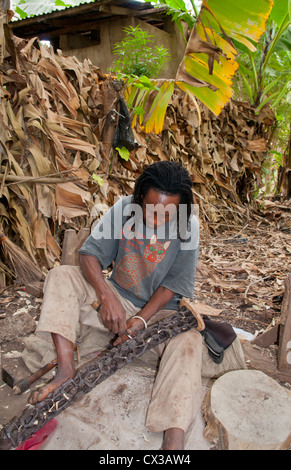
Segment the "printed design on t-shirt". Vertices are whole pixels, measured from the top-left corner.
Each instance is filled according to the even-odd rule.
[[[169,241],[162,243],[158,241],[156,235],[153,235],[150,240],[149,244],[145,246],[142,257],[140,253],[131,253],[124,256],[115,267],[115,280],[119,286],[126,290],[133,288],[136,296],[140,297],[140,288],[142,280],[153,272],[158,264],[165,258],[166,251],[169,247],[171,242]]]

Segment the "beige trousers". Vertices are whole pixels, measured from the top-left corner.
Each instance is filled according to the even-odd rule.
[[[160,432],[173,427],[182,428],[185,432],[194,420],[201,405],[202,393],[202,376],[209,377],[214,377],[228,370],[246,368],[241,347],[238,338],[226,351],[222,364],[217,365],[210,358],[200,333],[196,330],[192,329],[173,338],[155,348],[155,352],[159,355],[161,359],[158,372],[155,381],[146,419],[146,427],[153,432]],[[104,326],[96,311],[90,305],[97,300],[95,291],[83,276],[80,268],[75,266],[60,266],[50,271],[45,281],[43,304],[40,319],[37,327],[36,334],[46,339],[51,339],[51,333],[56,333],[75,343],[77,329],[80,323],[99,329],[108,331]],[[126,311],[127,319],[137,314],[139,309],[127,300],[121,297],[112,284],[107,281],[120,300]],[[150,323],[157,321],[175,312],[167,310],[162,310],[153,316]]]

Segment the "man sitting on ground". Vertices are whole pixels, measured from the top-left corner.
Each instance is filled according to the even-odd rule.
[[[36,333],[44,337],[52,336],[57,353],[58,369],[56,377],[39,391],[32,395],[30,402],[34,404],[42,400],[69,378],[74,377],[74,344],[76,340],[76,328],[79,322],[102,330],[106,329],[116,336],[115,345],[136,335],[149,325],[178,311],[180,297],[193,298],[195,277],[199,246],[199,227],[197,218],[191,213],[193,202],[191,177],[183,167],[172,162],[162,161],[149,166],[137,180],[133,195],[120,199],[101,219],[80,250],[80,266],[60,266],[50,271],[46,280],[42,310]],[[146,427],[153,432],[164,432],[163,449],[184,449],[184,434],[195,419],[201,403],[201,391],[202,337],[197,330],[192,329],[154,348],[161,358],[146,419]],[[112,276],[106,280],[102,272],[113,263]],[[91,304],[97,300],[101,306],[97,314]],[[234,358],[235,368],[239,368],[244,360]],[[228,354],[236,355],[230,347]]]

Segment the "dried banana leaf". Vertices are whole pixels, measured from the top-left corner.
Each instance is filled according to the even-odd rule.
[[[119,84],[104,74],[89,61],[80,62],[74,57],[66,57],[40,44],[36,37],[29,41],[15,37],[11,32],[8,38],[9,52],[3,61],[1,76],[4,87],[1,91],[0,111],[1,187],[0,221],[6,234],[10,235],[29,256],[43,268],[49,269],[60,260],[63,233],[66,228],[80,229],[91,224],[96,217],[102,215],[98,207],[110,207],[117,198],[131,193],[136,179],[147,165],[160,160],[174,160],[182,163],[191,175],[195,202],[199,205],[201,221],[214,226],[224,220],[242,222],[246,212],[244,203],[251,200],[254,186],[258,185],[274,118],[273,114],[265,109],[257,116],[248,103],[231,101],[217,117],[195,98],[190,85],[180,82],[175,83],[179,89],[174,89],[174,82],[162,84],[160,88],[151,87],[147,92],[133,87],[128,89],[127,101],[136,107],[142,107],[147,97],[146,120],[156,126],[156,133],[150,133],[137,121],[133,122],[133,131],[136,144],[127,161],[123,160],[112,147],[118,116],[119,95],[124,96]]]

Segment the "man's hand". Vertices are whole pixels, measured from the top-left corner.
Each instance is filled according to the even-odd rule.
[[[142,321],[140,319],[134,318],[130,318],[126,323],[126,331],[116,339],[113,345],[116,346],[121,343],[128,340],[129,340],[131,336],[132,338],[142,331],[144,329],[144,325]]]
[[[168,302],[172,299],[175,294],[174,292],[160,285],[144,307],[138,313],[147,323],[154,314],[163,309]],[[144,329],[144,324],[142,320],[138,318],[132,318],[127,321],[126,326],[126,331],[121,336],[119,333],[119,338],[112,344],[115,346],[129,339],[128,334],[131,338],[135,336]]]
[[[126,314],[121,303],[112,290],[105,281],[100,264],[96,258],[89,255],[83,255],[81,254],[79,258],[81,270],[85,278],[91,285],[94,289],[101,305],[98,310],[100,314],[104,326],[115,334],[123,334],[126,328]]]
[[[115,334],[121,335],[125,332],[126,328],[126,313],[121,303],[112,291],[102,302],[99,309],[99,313],[101,317],[103,324],[107,328]]]

